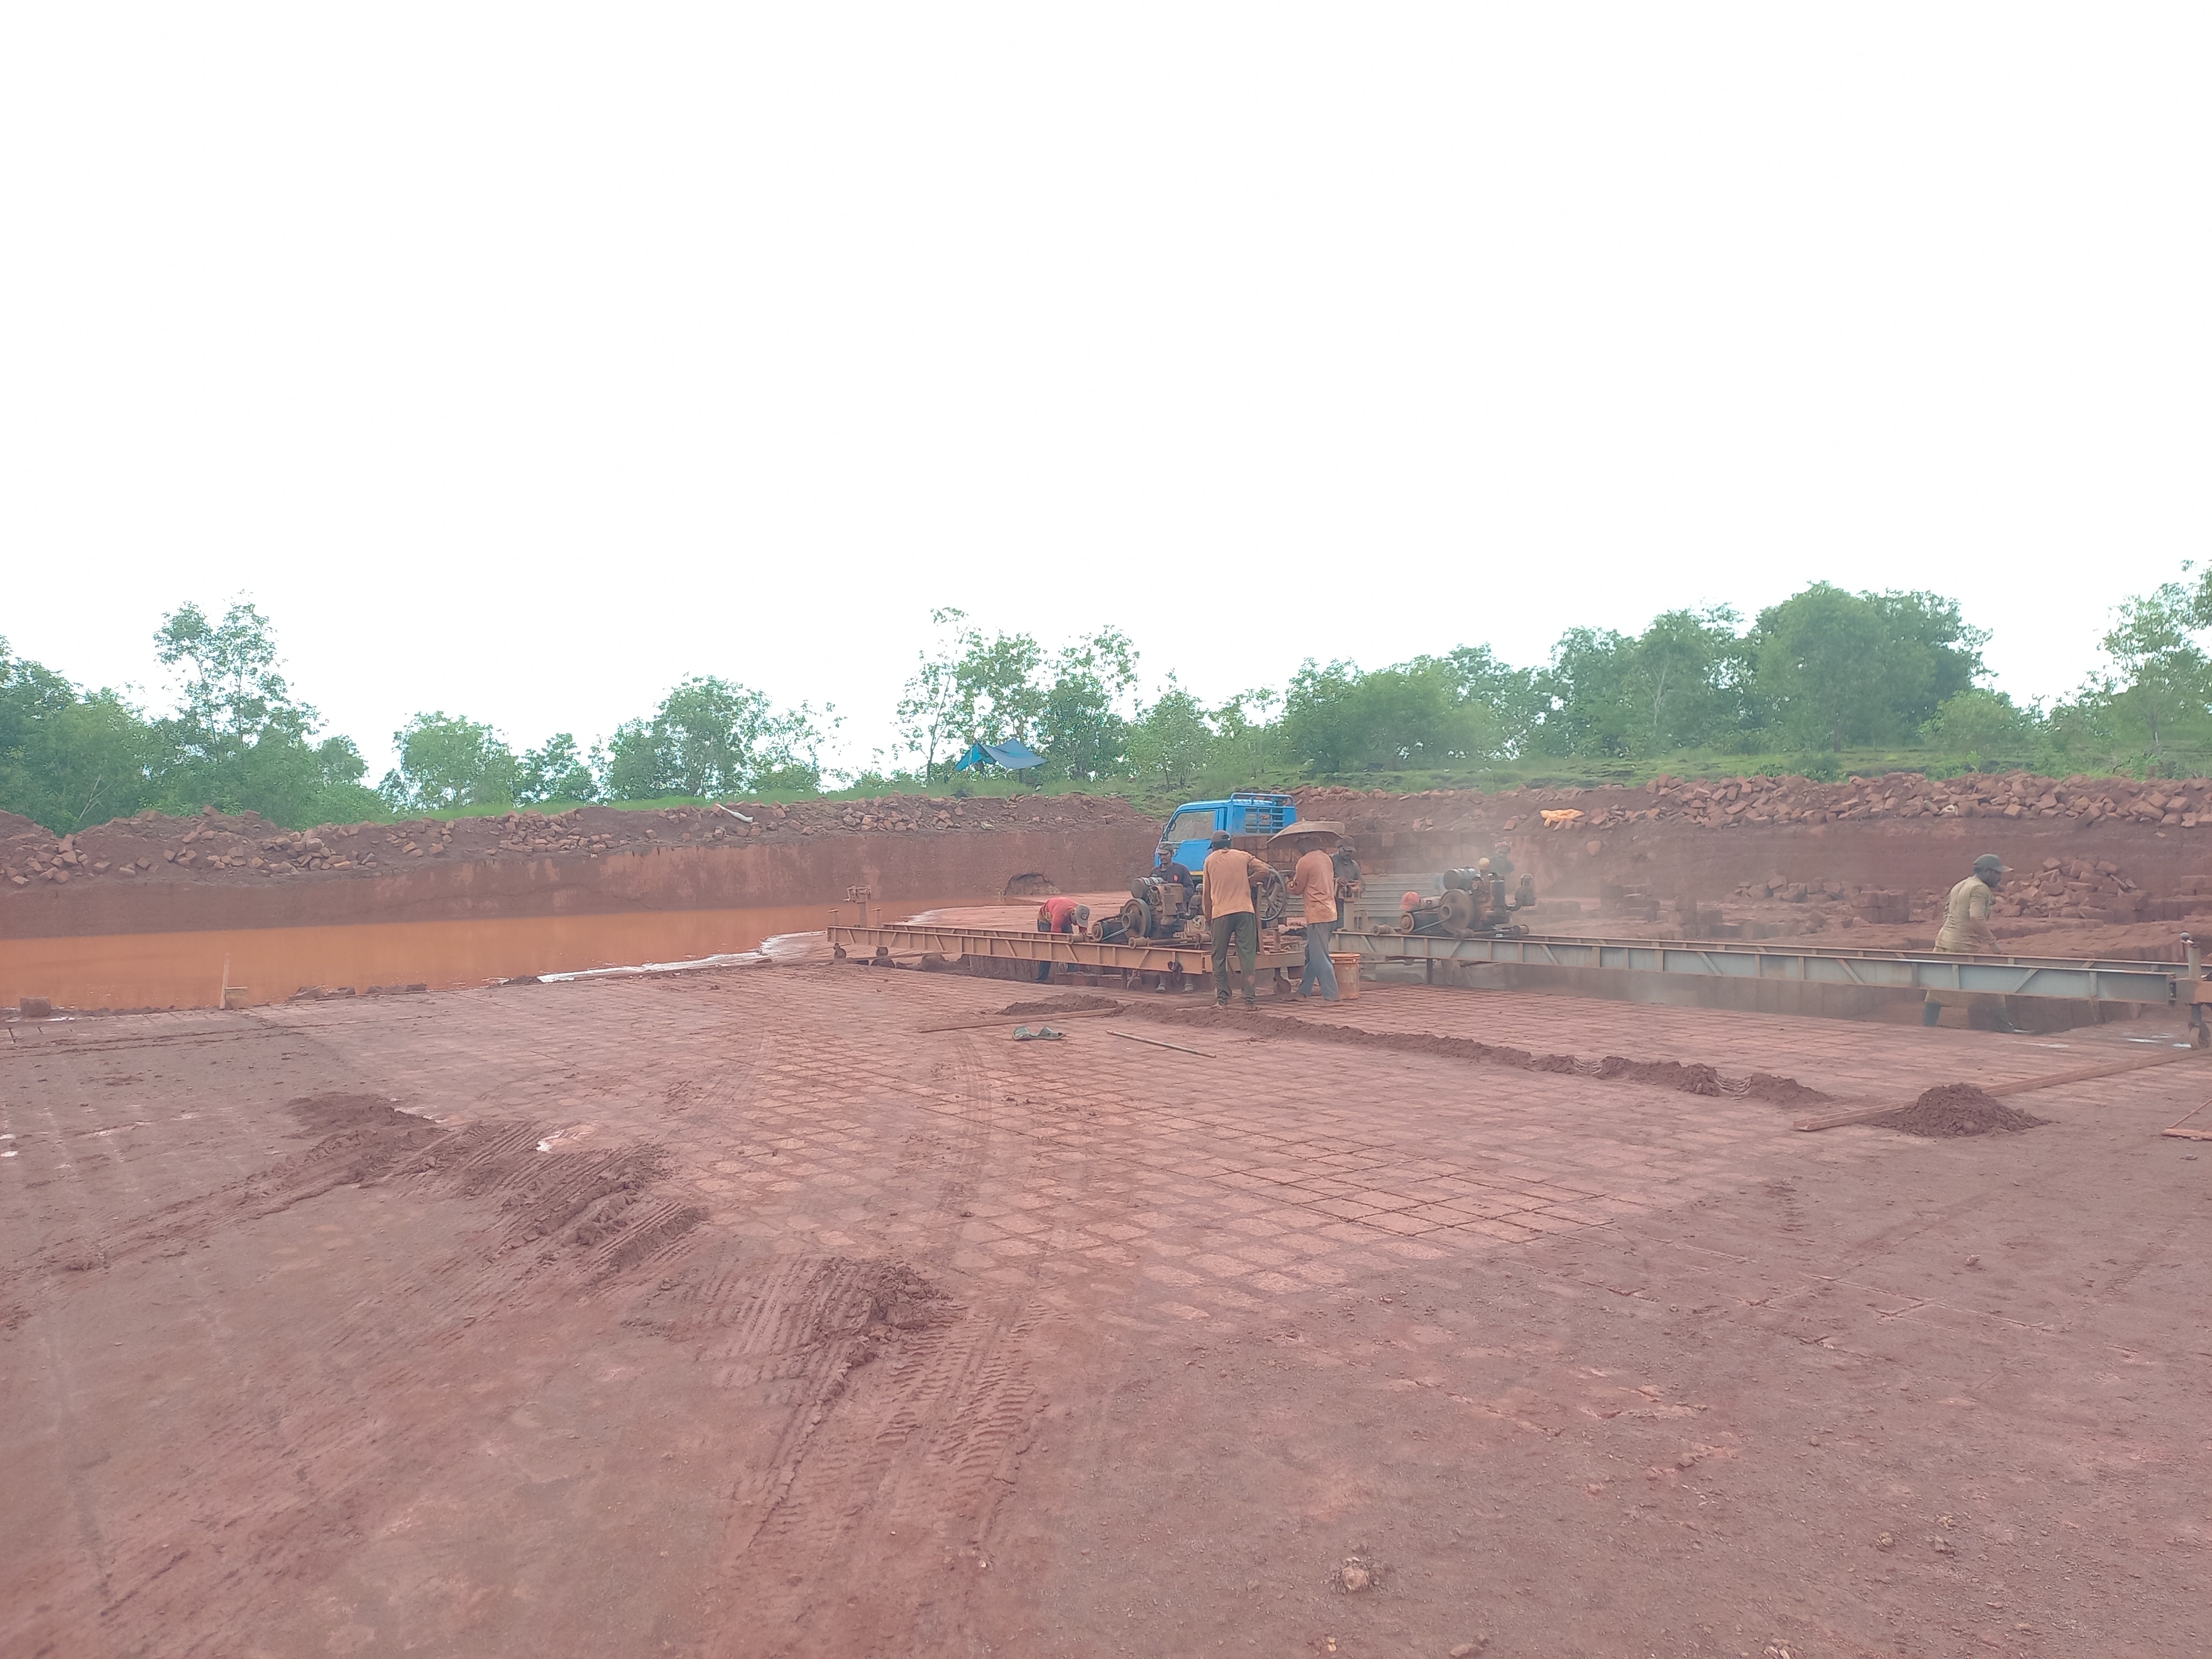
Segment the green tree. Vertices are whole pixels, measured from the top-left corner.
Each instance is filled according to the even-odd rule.
[[[935,650],[921,653],[916,673],[907,683],[896,711],[902,751],[921,759],[925,785],[936,780],[942,764],[949,764],[961,746],[959,724],[963,709],[959,665],[966,629],[966,612],[947,606],[933,611],[930,620],[940,636]]]
[[[515,800],[519,766],[513,752],[490,726],[438,712],[418,713],[392,738],[400,763],[379,785],[379,792],[392,811],[404,815],[474,806],[508,806]]]
[[[599,799],[599,783],[572,733],[554,734],[542,747],[526,751],[519,760],[513,798],[520,805],[538,805],[556,801],[586,803]]]
[[[908,683],[896,712],[906,750],[922,761],[925,778],[933,777],[973,742],[1039,744],[1050,689],[1044,679],[1045,652],[1035,636],[1026,634],[983,633],[958,609],[943,608],[931,612],[940,637],[933,650],[922,653],[916,673]],[[1108,629],[1114,639],[1126,650],[1127,641]],[[1080,701],[1077,688],[1070,687],[1071,700]]]
[[[193,732],[210,743],[249,746],[264,734],[314,724],[314,711],[292,701],[287,682],[277,671],[279,659],[271,623],[250,601],[234,600],[219,622],[210,622],[197,604],[188,602],[167,616],[155,638],[160,662],[183,672],[179,711]]]
[[[1957,602],[1928,592],[1850,593],[1823,581],[1760,613],[1747,646],[1756,663],[1754,691],[1769,720],[1796,747],[1835,750],[1852,744],[1908,740],[1951,697],[1969,688],[1984,672],[1979,652],[1988,635],[1964,623]]]
[[[1000,633],[987,635],[971,629],[964,637],[965,648],[956,666],[959,733],[963,740],[994,744],[1013,741],[1036,744],[1044,709],[1046,689],[1042,680],[1044,651],[1033,635]]]
[[[2111,709],[2124,729],[2131,726],[2142,734],[2146,755],[2155,762],[2179,736],[2201,736],[2208,706],[2212,703],[2212,663],[2191,634],[2201,625],[2193,596],[2179,582],[2169,582],[2148,595],[2122,604],[2114,625],[2100,641],[2113,668],[2097,681],[2097,694]]]
[[[1241,692],[1224,702],[1209,718],[1216,733],[1212,768],[1229,780],[1228,787],[1255,787],[1270,778],[1270,767],[1279,759],[1280,732],[1272,716],[1283,700],[1280,693],[1264,686]]]
[[[1541,752],[1559,756],[1620,756],[1635,752],[1634,735],[1640,723],[1641,697],[1634,679],[1636,641],[1617,631],[1579,628],[1568,630],[1555,645],[1549,666],[1538,678],[1538,688],[1547,704],[1539,728],[1538,746]]]
[[[1308,658],[1289,682],[1285,700],[1282,737],[1285,753],[1319,775],[1335,775],[1348,772],[1367,750],[1369,735],[1353,699],[1362,675],[1355,665],[1341,659],[1322,665]]]
[[[1309,659],[1292,678],[1284,698],[1280,752],[1320,776],[1388,768],[1468,766],[1487,762],[1509,751],[1524,711],[1506,706],[1498,694],[1486,648],[1479,653],[1421,658],[1365,673],[1346,661],[1320,665]]]
[[[1110,626],[1090,638],[1063,647],[1054,659],[1051,680],[1042,703],[1036,732],[1051,776],[1087,782],[1120,772],[1125,765],[1129,724],[1118,708],[1135,687],[1137,654],[1127,637]]]
[[[820,746],[836,721],[833,709],[817,713],[806,703],[779,712],[764,692],[711,676],[688,678],[672,690],[652,717],[623,722],[610,740],[599,769],[607,794],[616,799],[648,799],[667,795],[710,796],[815,789],[821,784]]]
[[[1212,764],[1217,738],[1204,706],[1170,674],[1159,696],[1140,710],[1128,733],[1127,749],[1130,772],[1140,783],[1183,791]]]
[[[1978,769],[1988,761],[2002,758],[2026,759],[2032,754],[2040,733],[2036,709],[2018,708],[2007,695],[1985,688],[1971,688],[1948,699],[1922,729],[1923,739],[1930,748],[1961,759]]]
[[[1109,626],[1048,654],[1035,635],[1025,633],[985,633],[954,607],[931,612],[938,641],[921,654],[896,708],[901,752],[918,761],[925,782],[937,779],[971,743],[1027,743],[1044,753],[1048,763],[1040,775],[1087,781],[1113,775],[1123,766],[1129,718],[1122,712],[1136,684],[1136,652],[1125,634]]]
[[[1442,659],[1450,676],[1458,703],[1485,710],[1482,744],[1490,757],[1505,757],[1521,753],[1540,715],[1541,705],[1535,673],[1528,670],[1514,668],[1500,660],[1487,644],[1455,647]]]
[[[362,785],[366,765],[351,739],[338,735],[314,741],[322,720],[313,706],[295,700],[281,672],[273,627],[249,600],[233,602],[218,622],[189,602],[167,616],[155,637],[159,660],[180,675],[178,713],[155,726],[167,751],[159,768],[162,803],[176,811],[211,804],[228,811],[254,811],[278,823],[296,826],[373,817],[382,809],[380,796]]]
[[[18,812],[60,835],[136,811],[157,798],[155,774],[162,748],[157,733],[138,713],[113,691],[84,692],[41,664],[13,656],[4,640],[0,640],[0,809]]]
[[[1749,722],[1742,690],[1748,678],[1748,664],[1736,630],[1741,617],[1729,607],[1717,606],[1701,611],[1677,610],[1658,615],[1634,642],[1626,685],[1638,701],[1632,730],[1640,752],[1658,753],[1718,743]]]

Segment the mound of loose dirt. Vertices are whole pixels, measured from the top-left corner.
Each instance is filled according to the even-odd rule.
[[[356,1129],[435,1130],[435,1124],[420,1115],[403,1112],[383,1097],[368,1094],[329,1093],[295,1099],[286,1103],[288,1109],[299,1119],[305,1132],[325,1136]]]
[[[1518,1069],[1563,1073],[1587,1073],[1589,1069],[1565,1054],[1539,1054],[1516,1047],[1488,1044],[1474,1039],[1433,1033],[1371,1030],[1357,1026],[1277,1015],[1262,1018],[1219,1008],[1181,1010],[1157,1009],[1140,1003],[1130,1005],[1130,1012],[1165,1023],[1209,1029],[1235,1030],[1253,1036],[1300,1038],[1337,1044],[1449,1057]],[[1638,1082],[1705,1097],[1726,1093],[1715,1067],[1670,1060],[1638,1061],[1622,1056],[1607,1056],[1597,1064],[1594,1075],[1604,1079]]]
[[[1095,1011],[1119,1011],[1124,1006],[1120,1000],[1109,997],[1079,994],[1071,994],[1054,998],[1012,1003],[994,1012],[998,1014],[1010,1016],[1037,1016]]]
[[[1638,1062],[1622,1056],[1608,1055],[1599,1061],[1596,1075],[1603,1079],[1623,1079],[1669,1088],[1696,1095],[1717,1096],[1723,1092],[1716,1069],[1702,1064],[1686,1065],[1671,1060]]]
[[[1995,1132],[2018,1133],[2050,1121],[2009,1107],[1971,1084],[1938,1085],[1923,1092],[1912,1105],[1870,1121],[1911,1134],[1928,1138],[1944,1138],[1981,1134]]]
[[[1794,1078],[1762,1072],[1754,1072],[1747,1079],[1746,1094],[1749,1097],[1784,1106],[1793,1106],[1823,1103],[1834,1098],[1825,1091],[1804,1085]]]

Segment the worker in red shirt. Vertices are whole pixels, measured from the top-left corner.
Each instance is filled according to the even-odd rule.
[[[1047,899],[1040,905],[1037,918],[1037,932],[1051,933],[1075,933],[1087,927],[1091,915],[1089,907],[1063,895],[1056,895]],[[1041,982],[1048,981],[1052,963],[1048,959],[1039,962],[1036,980]]]

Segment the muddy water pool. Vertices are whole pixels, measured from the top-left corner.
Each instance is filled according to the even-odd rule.
[[[501,978],[701,958],[754,951],[779,936],[819,931],[831,920],[833,906],[815,905],[474,921],[416,921],[284,928],[0,939],[0,1006],[13,1006],[23,996],[46,996],[57,1006],[83,1009],[219,1006],[226,983],[251,1004],[282,1001],[304,986],[355,988],[422,983],[434,988],[459,988]],[[930,904],[872,905],[870,921],[904,921]],[[839,922],[860,921],[857,906],[834,907]],[[939,904],[976,903],[973,898],[939,901]]]

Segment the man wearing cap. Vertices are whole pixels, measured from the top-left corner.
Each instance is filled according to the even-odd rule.
[[[1990,921],[1996,888],[2000,884],[2004,869],[1997,855],[1986,854],[1976,858],[1972,874],[1954,885],[1948,895],[1945,918],[1934,945],[1937,951],[1950,954],[1997,954],[1999,948]],[[2001,996],[1958,992],[1929,992],[1923,1007],[1923,1026],[1936,1026],[1943,1006],[1966,1007],[1970,1025],[1976,1011],[1992,1012],[1996,1030],[2016,1034]]]
[[[1243,1001],[1247,1006],[1256,1006],[1256,957],[1258,944],[1258,921],[1253,901],[1253,885],[1265,876],[1269,867],[1253,854],[1232,848],[1226,832],[1216,832],[1210,840],[1211,849],[1200,870],[1202,908],[1210,926],[1217,1006],[1226,1006],[1230,1001],[1228,961],[1231,939],[1235,940],[1243,975]]]
[[[1056,895],[1045,900],[1040,907],[1037,918],[1037,930],[1041,933],[1074,933],[1087,927],[1090,918],[1089,907],[1063,895]],[[1048,981],[1051,965],[1049,958],[1040,962],[1036,979],[1039,982]]]

